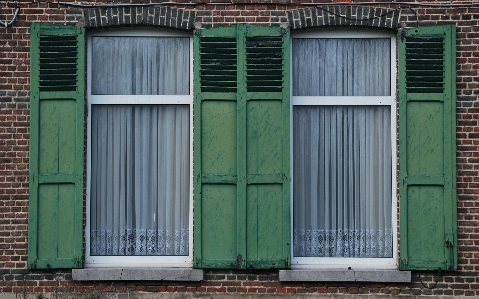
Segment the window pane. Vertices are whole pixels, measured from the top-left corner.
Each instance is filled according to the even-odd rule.
[[[391,169],[392,165],[391,146],[391,111],[389,106],[295,106],[293,112],[293,164],[293,214],[293,254],[297,257],[392,257],[392,202]]]
[[[190,180],[189,143],[189,105],[92,105],[91,164],[90,217],[91,229],[90,233],[91,255],[188,255],[189,205]]]
[[[189,64],[189,38],[173,37],[92,37],[92,94],[101,95],[189,95]]]
[[[391,69],[390,52],[390,39],[386,38],[376,39],[313,39],[293,39],[292,46],[292,65],[293,95],[298,96],[390,96]]]

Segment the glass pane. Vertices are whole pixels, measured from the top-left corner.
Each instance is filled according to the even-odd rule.
[[[292,39],[292,68],[293,96],[390,96],[391,67],[390,50],[390,39],[385,38],[377,39]]]
[[[189,38],[177,37],[92,37],[92,86],[91,93],[97,95],[189,95],[190,74],[189,49]]]
[[[91,232],[90,230],[91,255],[189,255],[189,194],[190,190],[189,117],[189,105],[92,105],[90,216]]]
[[[293,112],[293,252],[295,257],[392,257],[392,189],[391,123],[389,106],[295,106]]]

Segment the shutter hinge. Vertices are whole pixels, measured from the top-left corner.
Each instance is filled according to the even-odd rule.
[[[194,267],[199,268],[200,266],[201,260],[199,258],[195,258],[194,263]]]
[[[75,263],[76,267],[81,268],[82,264],[82,257],[76,257],[75,259]]]
[[[454,237],[452,233],[447,233],[446,235],[446,239],[445,244],[447,249],[446,262],[446,270],[455,270],[456,266],[455,264],[454,266]]]
[[[237,259],[237,268],[240,269],[242,265],[242,255],[240,254],[238,254]]]
[[[401,27],[398,30],[398,36],[400,37],[401,41],[405,41],[404,40],[407,35],[407,29],[405,28],[405,24],[403,23],[401,23]]]
[[[453,247],[454,243],[454,239],[453,234],[449,233],[447,233],[446,236],[446,242],[445,240],[446,247]]]
[[[408,268],[408,259],[401,259],[400,262],[400,270],[404,270]]]

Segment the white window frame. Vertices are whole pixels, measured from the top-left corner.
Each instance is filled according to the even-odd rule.
[[[292,48],[292,40],[295,38],[390,38],[391,42],[391,88],[389,96],[294,96],[293,92],[292,79],[290,83],[291,97],[291,117],[290,121],[291,125],[291,140],[293,140],[293,106],[300,105],[321,105],[338,106],[345,105],[350,106],[354,105],[369,106],[373,106],[378,105],[391,107],[391,124],[392,174],[391,191],[392,211],[393,253],[392,258],[356,258],[334,257],[295,257],[293,251],[293,246],[291,246],[291,255],[292,259],[291,266],[292,269],[318,268],[349,269],[397,269],[398,266],[397,255],[397,151],[396,136],[397,128],[397,114],[396,87],[397,83],[396,76],[397,68],[396,49],[396,35],[391,32],[368,29],[342,28],[334,29],[317,29],[300,32],[291,32],[290,50]],[[293,244],[293,184],[291,184],[291,244]],[[291,177],[293,177],[293,142],[290,143],[291,163]],[[293,71],[292,63],[293,59],[291,54],[290,66]],[[291,79],[295,74],[291,70]]]
[[[86,203],[86,224],[85,231],[86,247],[85,252],[85,267],[186,267],[191,268],[193,265],[193,126],[192,124],[193,118],[193,34],[178,31],[154,29],[134,29],[126,28],[124,29],[113,29],[94,31],[88,34],[87,65],[87,107],[88,111],[87,122],[87,166]],[[189,252],[187,256],[90,256],[90,201],[91,167],[91,115],[92,105],[99,104],[133,104],[137,105],[146,104],[162,105],[163,104],[176,104],[189,105],[190,139],[189,149],[190,156],[189,225]],[[189,95],[92,95],[91,89],[92,71],[91,67],[92,63],[92,38],[97,36],[140,37],[138,36],[153,37],[188,37],[190,42],[189,70],[190,74]]]

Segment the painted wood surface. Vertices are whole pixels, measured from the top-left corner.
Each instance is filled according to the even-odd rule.
[[[194,199],[194,266],[198,268],[286,268],[290,266],[289,155],[289,83],[284,79],[289,77],[289,32],[283,28],[251,26],[242,24],[232,27],[222,27],[195,31],[194,71],[195,75],[194,130],[194,170],[195,176]]]
[[[405,38],[399,38],[399,154],[400,171],[399,175],[400,199],[400,270],[455,270],[457,266],[457,220],[455,150],[455,27],[450,25],[409,29]]]
[[[82,268],[83,234],[83,205],[84,133],[84,56],[85,30],[79,27],[42,24],[33,24],[31,28],[31,73],[30,178],[28,260],[28,267],[32,269]]]

